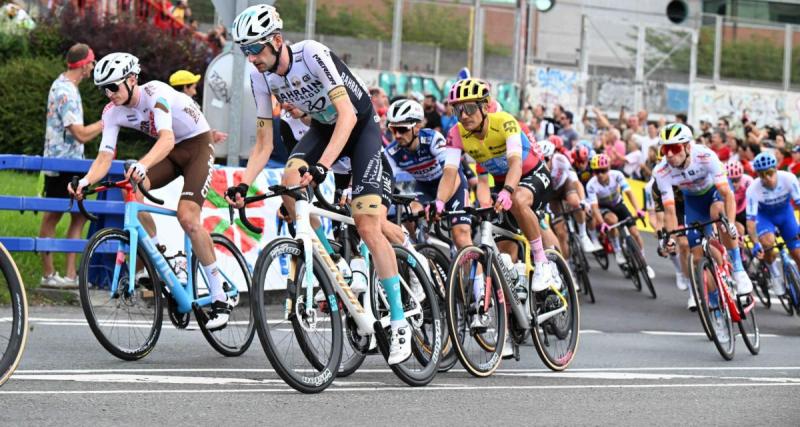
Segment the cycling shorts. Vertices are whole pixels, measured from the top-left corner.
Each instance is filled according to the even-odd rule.
[[[617,203],[612,205],[600,205],[600,210],[602,215],[604,216],[608,213],[614,213],[617,217],[618,223],[632,217],[631,213],[622,200]],[[637,224],[633,224],[634,227]]]
[[[373,119],[373,114],[366,114],[359,119],[354,127],[346,144],[339,157],[350,157],[353,177],[352,201],[351,206],[354,214],[366,214],[375,215],[379,214],[383,194],[386,189],[384,182],[384,170],[381,152],[381,141],[380,130],[377,123]],[[295,170],[303,166],[312,165],[318,162],[327,146],[334,132],[335,124],[324,124],[313,120],[310,127],[290,154],[285,170]]]
[[[712,204],[716,202],[722,202],[723,200],[716,187],[711,187],[706,193],[696,196],[684,194],[685,216],[685,224],[690,226],[696,222],[706,222],[710,220],[710,209]],[[701,233],[696,230],[692,230],[687,233],[690,247],[698,246],[701,242]],[[706,235],[711,235],[712,229],[710,225],[705,228]]]
[[[793,207],[787,203],[782,211],[767,213],[759,210],[756,221],[756,230],[759,237],[767,233],[773,233],[778,229],[786,244],[789,250],[797,249],[800,245],[800,241],[797,237],[798,231],[798,225],[794,214]]]
[[[551,185],[551,178],[550,173],[543,160],[527,174],[521,177],[517,191],[522,188],[531,192],[534,196],[534,200],[532,208],[534,212],[542,209],[550,200],[552,196]],[[504,182],[495,184],[493,191],[498,193],[503,190]]]
[[[214,168],[214,149],[212,133],[208,131],[183,141],[173,147],[167,157],[149,169],[147,176],[150,181],[150,189],[158,189],[168,184],[179,176],[183,176],[184,181],[180,199],[193,201],[202,207],[209,191]]]
[[[469,205],[469,191],[467,187],[467,178],[460,170],[458,175],[459,183],[458,188],[454,194],[445,204],[445,211],[448,212],[458,210],[462,210]],[[415,190],[419,194],[417,200],[424,205],[433,202],[436,198],[438,190],[438,182],[426,182],[416,181]],[[457,225],[464,224],[469,225],[473,224],[469,215],[463,215],[461,216],[455,216],[451,218],[451,225]]]

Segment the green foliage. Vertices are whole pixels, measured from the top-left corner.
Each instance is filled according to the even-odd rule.
[[[29,45],[25,35],[7,33],[0,31],[0,65],[11,59],[22,56],[29,56]]]
[[[60,27],[57,21],[50,21],[42,22],[34,29],[30,32],[28,41],[30,45],[30,52],[32,56],[39,56],[64,57],[64,53],[70,46],[69,41],[64,39],[61,34]]]

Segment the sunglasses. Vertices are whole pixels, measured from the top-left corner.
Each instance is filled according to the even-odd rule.
[[[773,169],[769,169],[764,171],[759,171],[758,174],[761,178],[771,177],[771,176],[775,175],[776,171],[774,168]]]
[[[245,56],[253,55],[257,55],[261,53],[265,48],[267,43],[273,39],[269,38],[265,40],[247,45],[243,45],[239,47]]]
[[[104,93],[105,93],[109,92],[114,93],[118,92],[121,86],[121,84],[126,80],[124,79],[123,79],[116,82],[112,82],[105,85],[99,87],[99,90]]]
[[[738,178],[731,178],[731,180],[733,183],[737,183],[741,181],[741,177],[736,177]]]
[[[676,155],[680,153],[683,149],[682,145],[680,144],[672,144],[670,145],[665,145],[660,148],[660,152],[662,156],[672,155]]]
[[[593,173],[598,174],[603,174],[608,173],[609,169],[605,168],[607,169],[599,169],[593,170]]]
[[[478,103],[471,102],[473,103],[454,104],[453,107],[456,117],[460,117],[464,112],[469,116],[474,114],[478,111],[480,107]]]
[[[403,126],[389,126],[389,129],[392,134],[405,134],[411,131],[413,127]]]

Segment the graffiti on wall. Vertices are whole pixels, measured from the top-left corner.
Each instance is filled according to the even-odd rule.
[[[369,86],[379,86],[386,92],[389,98],[406,95],[411,92],[418,92],[422,94],[430,93],[440,101],[448,96],[450,87],[456,81],[455,77],[436,76],[401,72],[391,72],[363,69],[352,70]],[[508,82],[488,80],[492,87],[493,97],[500,103],[504,110],[514,114],[519,113],[519,90],[516,84]]]
[[[633,79],[603,76],[595,76],[590,80],[594,87],[589,92],[594,97],[588,101],[606,111],[615,111],[624,106],[630,110],[635,104],[635,85]],[[684,85],[667,83],[658,81],[646,81],[644,85],[643,99],[645,109],[651,112],[664,113],[676,113],[688,111],[689,96],[688,87]]]
[[[800,121],[797,117],[800,113],[800,95],[773,90],[747,88],[717,85],[716,88],[700,88],[694,91],[692,100],[693,116],[695,121],[706,115],[714,118],[725,117],[735,120],[741,118],[743,111],[747,110],[750,120],[755,121],[758,126],[779,126],[796,136],[800,133]]]
[[[578,72],[547,67],[528,67],[526,83],[526,102],[530,105],[540,104],[545,106],[548,110],[557,104],[564,106],[567,110],[574,110],[578,108],[579,86],[581,82],[580,76]]]

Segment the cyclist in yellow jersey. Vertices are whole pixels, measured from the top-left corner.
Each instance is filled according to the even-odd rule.
[[[530,241],[535,267],[532,288],[535,293],[544,290],[552,285],[560,288],[561,284],[555,268],[547,261],[542,241],[542,232],[535,211],[547,204],[550,191],[550,174],[535,147],[521,131],[517,119],[505,112],[488,113],[489,88],[479,79],[465,79],[454,83],[449,95],[449,102],[453,107],[459,123],[448,132],[446,151],[445,169],[439,188],[450,188],[457,175],[462,152],[469,154],[478,164],[477,170],[480,176],[477,194],[479,203],[483,207],[491,205],[490,189],[488,185],[488,174],[493,175],[495,182],[495,189],[498,193],[495,207],[497,211],[508,211],[513,215],[524,234]]]

